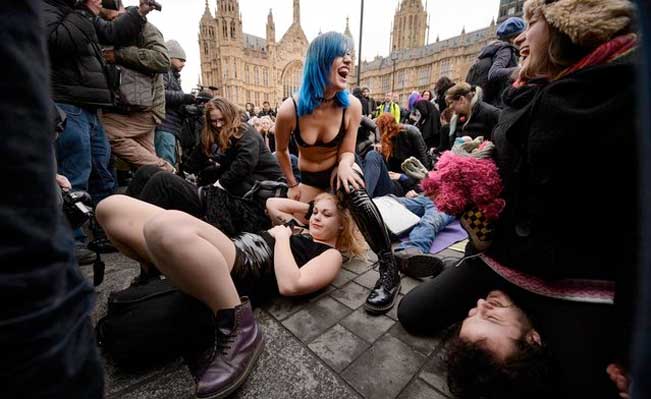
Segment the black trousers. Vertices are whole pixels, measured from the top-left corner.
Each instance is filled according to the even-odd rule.
[[[521,289],[504,279],[478,258],[469,258],[456,267],[447,269],[437,277],[427,281],[416,287],[405,296],[399,305],[398,319],[408,332],[419,335],[430,335],[439,333],[443,329],[463,320],[479,298],[485,298],[490,291],[498,289],[507,293],[528,315],[541,335],[542,339],[554,354],[560,368],[563,388],[568,397],[603,398],[617,398],[616,392],[605,371],[608,364],[615,360],[617,346],[615,340],[616,323],[614,305],[572,302],[540,296]]]
[[[73,240],[58,203],[55,189],[53,148],[54,130],[53,107],[50,97],[47,46],[43,17],[43,2],[36,0],[10,0],[0,2],[0,38],[0,58],[7,61],[8,65],[0,76],[1,95],[0,100],[0,171],[5,187],[0,197],[0,323],[0,353],[2,357],[0,368],[0,395],[4,398],[102,398],[104,389],[103,367],[98,355],[89,315],[93,310],[94,295],[92,287],[80,274],[73,253]]]
[[[198,218],[202,218],[203,210],[201,201],[196,187],[179,176],[162,170],[156,166],[150,165],[139,167],[127,189],[126,194],[133,197],[165,209],[180,210]]]
[[[197,187],[174,174],[163,171],[154,166],[142,166],[136,173],[126,192],[129,195],[162,208],[179,210],[206,221],[220,230],[228,236],[232,238],[244,232],[257,233],[271,227],[270,221],[266,214],[264,206],[260,201],[246,200],[230,194],[223,190],[209,186],[204,187],[205,194],[202,199],[199,195]]]

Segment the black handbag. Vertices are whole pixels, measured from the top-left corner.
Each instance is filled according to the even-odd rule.
[[[199,301],[181,292],[167,280],[154,280],[144,285],[134,286],[109,294],[107,315],[98,321],[96,328],[97,343],[109,357],[122,367],[135,368],[147,366],[177,358],[187,353],[191,353],[207,347],[212,337],[214,325],[212,313],[208,307]]]

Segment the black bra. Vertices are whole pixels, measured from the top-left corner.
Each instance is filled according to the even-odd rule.
[[[341,124],[339,131],[337,135],[334,139],[329,142],[322,142],[317,140],[315,143],[311,144],[306,143],[303,139],[300,132],[298,112],[297,104],[292,96],[292,102],[294,103],[296,114],[296,124],[293,132],[298,146],[303,147],[336,147],[340,144],[343,139],[345,135],[345,116],[346,108],[343,109]]]

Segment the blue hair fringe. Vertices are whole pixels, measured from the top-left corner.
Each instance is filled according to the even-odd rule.
[[[325,89],[329,83],[329,77],[333,61],[337,57],[344,56],[347,50],[352,49],[352,45],[349,38],[338,32],[327,32],[316,37],[309,46],[306,54],[302,81],[298,93],[298,117],[311,114],[321,103],[324,97]],[[335,98],[336,102],[345,109],[350,105],[348,90],[343,90],[336,93]]]

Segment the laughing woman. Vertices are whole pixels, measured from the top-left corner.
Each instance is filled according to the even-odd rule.
[[[248,297],[239,297],[244,293],[252,295],[254,299],[279,293],[288,296],[306,295],[326,287],[336,278],[342,263],[341,251],[357,255],[363,251],[355,237],[356,230],[349,214],[332,194],[321,194],[315,198],[312,214],[307,221],[304,217],[310,205],[290,200],[270,200],[268,209],[271,215],[284,215],[309,225],[308,234],[294,234],[288,226],[278,226],[258,234],[245,233],[232,240],[218,229],[188,214],[178,211],[166,210],[127,196],[115,195],[102,202],[97,208],[97,218],[114,244],[126,255],[156,267],[181,290],[206,304],[215,315],[215,340],[206,353],[209,364],[201,370],[192,370],[197,382],[196,393],[198,398],[225,397],[242,384],[252,369],[263,348],[263,338],[254,318]]]
[[[463,397],[533,397],[517,393],[519,388],[528,389],[531,369],[503,374],[494,368],[517,366],[531,346],[513,345],[514,339],[504,342],[504,334],[492,334],[496,329],[477,329],[477,322],[530,327],[521,315],[499,316],[516,302],[537,322],[540,339],[525,340],[527,329],[519,328],[511,338],[538,346],[543,341],[558,360],[562,395],[548,395],[544,397],[597,398],[618,397],[606,375],[608,363],[626,364],[634,290],[639,235],[638,158],[636,143],[636,36],[634,32],[635,8],[628,0],[526,0],[523,11],[529,26],[517,39],[524,59],[516,84],[503,93],[505,107],[492,134],[506,205],[496,226],[491,247],[484,253],[466,258],[463,262],[410,291],[401,302],[397,316],[406,329],[413,333],[435,333],[468,315],[461,339],[485,352],[489,367],[479,370],[477,360],[467,356],[465,366],[453,368],[461,374],[459,387],[483,383],[481,395]],[[578,215],[596,215],[606,207],[617,210],[617,216],[608,220]],[[525,381],[491,384],[501,374],[512,379],[525,376]],[[495,288],[507,293],[515,302],[489,295]],[[448,93],[458,105],[468,102],[451,88]],[[509,396],[489,391],[491,387],[510,390]],[[598,156],[606,151],[608,168]]]
[[[400,278],[387,231],[380,215],[365,189],[361,169],[355,163],[355,144],[362,111],[361,102],[346,90],[348,76],[352,65],[351,50],[353,44],[344,35],[334,32],[329,32],[319,36],[310,44],[306,56],[302,83],[296,98],[290,97],[280,106],[276,124],[276,155],[290,187],[288,197],[305,202],[311,201],[317,194],[334,189],[340,189],[346,193],[348,207],[371,249],[378,255],[380,266],[380,278],[367,299],[365,308],[369,313],[380,314],[389,310],[394,304],[400,289]],[[299,167],[302,179],[299,184],[292,171],[288,148],[291,133],[295,137],[299,150]]]

